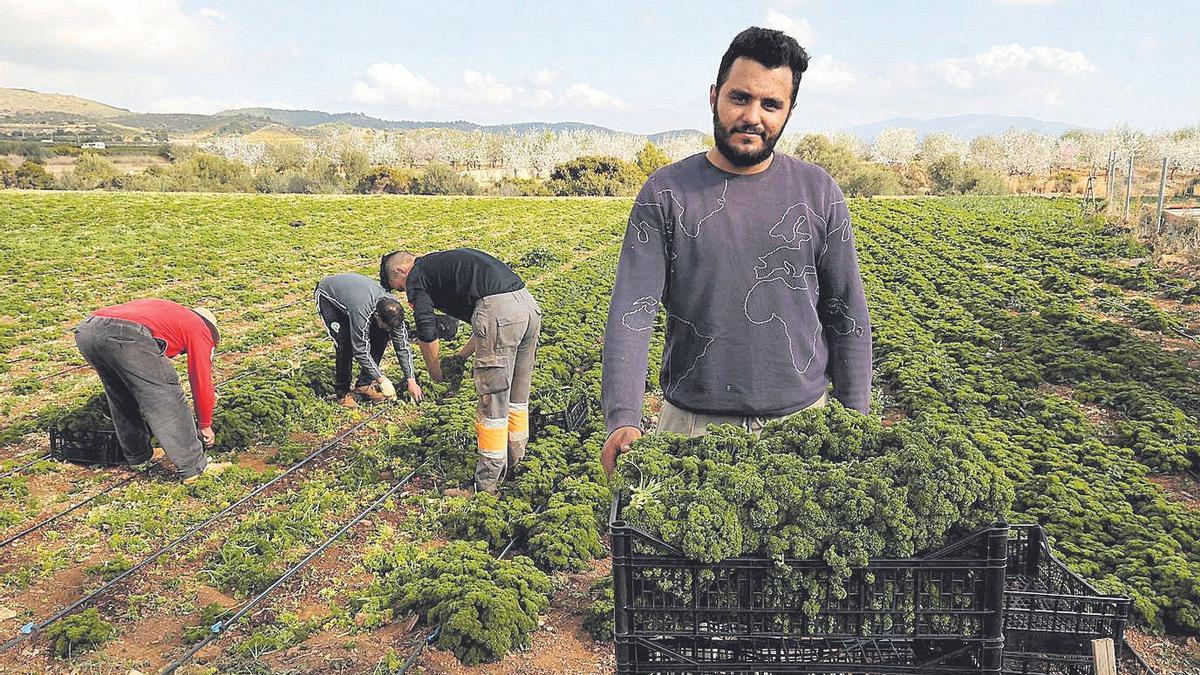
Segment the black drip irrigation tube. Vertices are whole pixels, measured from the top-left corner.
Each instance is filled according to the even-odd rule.
[[[439,636],[442,629],[442,624],[438,623],[430,632],[404,661],[397,670],[393,671],[390,675],[405,675],[421,656],[427,647],[433,643]],[[506,545],[496,557],[502,559],[511,552],[517,541],[520,536],[513,536]],[[533,511],[531,515],[536,515],[542,511],[546,504],[544,503]]]
[[[1157,673],[1143,658],[1123,635],[1122,640],[1124,649],[1122,654],[1131,656],[1135,664],[1144,670],[1138,675],[1157,675]]]
[[[6,478],[8,477],[24,471],[33,465],[40,461],[46,460],[52,458],[52,453],[48,452],[29,461],[22,465],[8,471],[0,475],[0,479]]]
[[[4,547],[43,527],[44,527],[92,502],[96,499],[118,488],[131,482],[143,474],[140,470],[131,475],[105,488],[82,501],[66,509],[20,531],[0,541],[0,548]],[[154,462],[150,467],[158,466],[158,462]]]
[[[19,634],[0,645],[0,654],[25,641],[51,624],[74,612],[74,611],[115,586],[126,578],[145,568],[162,556],[178,547],[182,543],[198,532],[246,503],[273,485],[303,467],[322,454],[335,446],[347,437],[378,418],[393,406],[386,405],[371,415],[345,430],[281,474],[259,486],[243,497],[202,522],[196,525],[137,564],[48,618],[40,622],[30,622],[21,628]]]
[[[231,616],[210,626],[210,633],[181,656],[160,671],[160,675],[170,675],[187,663],[203,648],[219,637],[234,623],[243,617],[263,600],[273,591],[305,567],[331,546],[354,526],[358,524],[408,484],[431,461],[427,459],[332,535],[303,559],[290,568],[263,591],[243,605]]]

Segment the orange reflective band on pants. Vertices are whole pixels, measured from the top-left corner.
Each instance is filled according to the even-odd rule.
[[[511,403],[510,401],[507,422],[507,428],[510,438],[517,439],[523,439],[528,437],[529,429],[529,406],[528,402],[522,403]]]
[[[478,419],[475,424],[479,450],[484,456],[495,457],[507,457],[507,431],[508,421],[504,418],[493,419],[489,418]]]

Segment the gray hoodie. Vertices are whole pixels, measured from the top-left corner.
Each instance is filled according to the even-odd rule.
[[[375,379],[383,378],[383,373],[370,356],[370,331],[374,325],[373,315],[379,299],[392,296],[374,279],[355,273],[346,273],[326,277],[319,282],[315,294],[326,299],[347,313],[349,322],[348,331],[355,360]],[[414,376],[413,359],[406,325],[402,324],[390,334],[392,344],[406,379]]]

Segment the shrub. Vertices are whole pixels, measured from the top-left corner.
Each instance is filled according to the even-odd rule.
[[[642,173],[648,176],[671,163],[670,158],[660,149],[653,143],[648,141],[645,145],[638,153],[635,159],[635,163]]]
[[[959,191],[964,194],[989,195],[1000,195],[1007,194],[1009,190],[1004,176],[998,172],[975,166],[968,166],[962,181],[959,187]]]
[[[894,173],[885,167],[869,163],[861,163],[849,180],[841,185],[846,195],[854,197],[868,197],[878,195],[886,195],[899,194],[901,190],[900,181]]]
[[[946,154],[930,162],[928,169],[928,174],[932,183],[932,193],[940,195],[949,195],[961,193],[967,170],[958,154]]]
[[[114,181],[121,173],[116,166],[109,160],[93,152],[87,152],[80,155],[73,170],[63,178],[63,185],[66,189],[89,190],[100,188],[111,187]]]
[[[355,186],[354,191],[361,194],[375,194],[379,193],[394,194],[411,194],[417,190],[417,180],[411,171],[397,167],[383,166],[376,166],[366,172]]]
[[[560,196],[623,196],[634,195],[645,181],[646,177],[636,165],[614,157],[602,156],[586,156],[556,166],[545,186],[554,194]]]
[[[849,182],[859,168],[862,162],[846,144],[836,144],[824,134],[807,134],[798,141],[794,150],[794,155],[801,160],[816,164],[824,169],[840,184]]]
[[[554,193],[546,186],[544,182],[534,179],[516,178],[505,178],[498,183],[496,187],[496,192],[501,195],[506,196],[553,196]]]
[[[30,189],[54,189],[56,179],[39,164],[27,158],[13,173],[12,186],[17,188]]]
[[[478,193],[478,185],[474,179],[468,176],[460,176],[451,166],[441,163],[432,163],[427,166],[422,174],[416,181],[415,193],[429,195],[450,195],[454,194],[471,195]]]

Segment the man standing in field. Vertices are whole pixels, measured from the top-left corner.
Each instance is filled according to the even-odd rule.
[[[395,386],[382,371],[380,365],[389,339],[399,361],[409,395],[418,402],[423,393],[416,380],[408,334],[404,321],[404,308],[378,282],[360,274],[346,273],[326,277],[319,282],[315,290],[317,308],[335,349],[335,368],[334,389],[337,402],[350,409],[358,406],[354,395],[358,394],[369,400],[396,399]],[[350,378],[352,362],[358,363],[359,373],[352,392]]]
[[[773,151],[789,119],[809,56],[795,40],[779,31],[751,27],[735,37],[721,61],[716,82],[710,89],[715,147],[661,169],[649,178],[636,200],[628,223],[608,317],[603,350],[602,403],[609,434],[600,459],[610,473],[618,457],[640,436],[649,339],[660,306],[667,311],[666,338],[660,382],[665,397],[658,430],[697,436],[711,423],[734,423],[756,432],[768,421],[825,403],[828,383],[839,402],[863,412],[868,411],[871,374],[871,331],[846,202],[836,182],[822,168]]]
[[[473,379],[479,397],[475,425],[479,454],[474,481],[475,490],[494,493],[508,472],[523,458],[529,435],[529,404],[532,372],[541,323],[541,309],[518,275],[500,260],[478,250],[463,248],[417,256],[407,251],[392,252],[381,259],[380,276],[383,286],[404,291],[413,309],[419,347],[431,377],[437,382],[443,379],[434,309],[472,325],[472,337],[457,356],[464,359],[474,354]],[[467,492],[447,489],[446,494]]]
[[[97,310],[75,329],[78,348],[102,381],[118,440],[129,464],[140,464],[151,460],[150,433],[157,438],[165,453],[187,483],[202,473],[218,473],[228,467],[228,463],[209,462],[201,446],[211,446],[215,440],[212,423],[215,394],[212,378],[212,359],[219,337],[214,314],[202,308],[191,309],[167,300],[142,299]],[[170,359],[180,354],[187,354],[187,370],[199,429],[188,408],[185,395]]]

